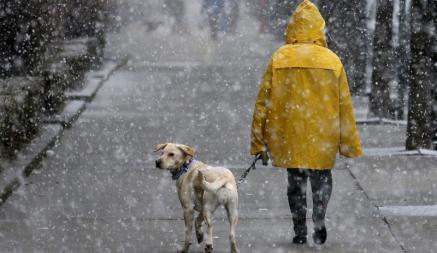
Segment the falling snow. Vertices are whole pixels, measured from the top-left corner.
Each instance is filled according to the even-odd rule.
[[[326,39],[328,48],[338,55],[347,76],[348,85],[338,91],[337,78],[343,74],[323,68],[290,67],[289,54],[276,53],[282,69],[263,76],[275,52],[284,45],[284,34],[291,16],[301,0],[27,0],[1,0],[0,6],[0,252],[177,252],[184,244],[184,214],[171,173],[156,168],[155,161],[160,155],[154,152],[155,144],[171,142],[187,144],[195,149],[195,160],[211,165],[229,168],[238,180],[255,158],[250,155],[252,119],[258,94],[275,93],[264,100],[265,108],[259,115],[271,128],[277,121],[282,124],[269,135],[283,153],[265,166],[260,161],[238,188],[239,202],[239,221],[235,231],[239,252],[437,252],[437,75],[437,1],[409,0],[356,0],[342,1],[314,0],[326,22]],[[308,211],[306,215],[308,242],[302,247],[292,243],[295,233],[287,195],[287,171],[271,164],[285,164],[299,156],[306,158],[308,166],[322,158],[312,156],[311,145],[321,152],[333,152],[333,188],[326,215],[327,241],[322,247],[314,243],[313,204],[311,184],[298,188],[307,194]],[[214,216],[214,252],[229,252],[227,211],[219,207]],[[356,160],[336,155],[341,141],[354,135],[355,119],[364,155]],[[351,93],[350,117],[343,119],[335,106],[345,106],[340,99],[348,96],[348,88]],[[190,252],[204,252],[205,243],[197,244],[194,231]],[[311,83],[289,77],[294,75],[302,77],[305,71],[311,72]],[[302,59],[313,51],[302,47],[299,53]],[[255,134],[264,138],[267,134],[262,128],[253,130]],[[340,150],[344,156],[356,150],[349,146]],[[334,135],[340,140],[334,143],[323,138]],[[323,59],[314,56],[311,63],[320,65]],[[284,108],[278,115],[271,112],[276,108]],[[320,78],[320,71],[333,78]]]

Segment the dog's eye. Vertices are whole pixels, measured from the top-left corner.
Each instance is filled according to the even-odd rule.
[[[174,153],[169,153],[169,156],[172,157],[174,156]]]

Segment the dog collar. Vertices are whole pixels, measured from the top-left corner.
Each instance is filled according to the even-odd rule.
[[[171,171],[172,178],[173,180],[177,180],[184,174],[188,171],[190,166],[193,162],[194,161],[193,159],[189,159],[184,163],[180,169],[173,171]]]

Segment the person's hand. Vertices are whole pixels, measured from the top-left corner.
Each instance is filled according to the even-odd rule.
[[[267,151],[263,151],[259,153],[258,152],[258,156],[259,154],[262,160],[262,164],[265,166],[267,166],[269,161],[269,156]]]

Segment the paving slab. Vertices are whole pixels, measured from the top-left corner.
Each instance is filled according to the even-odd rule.
[[[397,238],[401,241],[402,245],[406,250],[408,252],[426,252],[433,253],[437,252],[437,217],[424,216],[420,217],[402,216],[391,216],[386,218],[391,226],[393,232]]]
[[[405,205],[403,206],[387,206],[379,207],[380,213],[385,216],[399,216],[426,217],[428,216],[433,217],[437,217],[437,205]]]
[[[436,252],[436,245],[435,238],[437,238],[435,227],[437,223],[437,212],[435,206],[437,202],[437,184],[435,184],[437,177],[437,158],[430,156],[382,156],[378,157],[364,157],[353,162],[348,166],[374,204],[378,206],[381,214],[388,223],[393,234],[405,252]]]
[[[401,147],[405,147],[406,139],[406,126],[389,124],[382,124],[380,125],[359,125],[360,136],[362,144],[365,148],[384,148]]]
[[[437,203],[437,157],[417,156],[398,156],[394,157],[364,157],[350,162],[350,169],[372,201],[378,206],[393,205],[420,205],[433,204]]]

